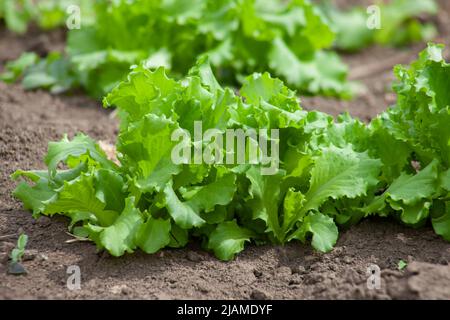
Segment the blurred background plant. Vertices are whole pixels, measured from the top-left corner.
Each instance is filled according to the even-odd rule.
[[[8,28],[15,32],[24,33],[31,22],[44,30],[64,25],[69,15],[67,9],[69,5],[78,5],[80,9],[81,28],[68,31],[65,52],[53,52],[42,59],[26,52],[18,61],[6,64],[6,71],[0,79],[9,83],[21,79],[25,89],[46,88],[53,93],[60,93],[80,86],[90,95],[99,99],[109,92],[125,77],[131,67],[144,61],[147,68],[154,69],[162,65],[176,77],[181,77],[202,55],[208,55],[214,72],[222,83],[238,87],[247,74],[267,71],[283,80],[302,95],[321,95],[347,99],[354,95],[356,86],[347,79],[348,69],[333,49],[355,51],[375,43],[396,46],[432,38],[435,30],[432,24],[422,23],[418,16],[437,13],[437,6],[434,0],[413,1],[394,0],[389,4],[379,4],[381,29],[368,29],[367,24],[368,14],[365,7],[355,7],[348,11],[339,10],[329,1],[311,2],[307,0],[282,1],[250,0],[196,0],[188,2],[181,0],[117,0],[113,1],[101,0],[37,0],[0,0],[0,15],[5,21]]]

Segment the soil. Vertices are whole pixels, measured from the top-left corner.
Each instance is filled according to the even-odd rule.
[[[65,132],[72,136],[81,130],[98,140],[114,143],[117,132],[117,122],[108,110],[102,109],[98,103],[80,94],[68,96],[53,96],[44,91],[25,92],[20,86],[0,83],[0,299],[81,299],[111,298],[116,299],[311,299],[450,299],[450,244],[435,235],[430,225],[416,230],[408,228],[388,219],[374,218],[366,220],[348,230],[341,230],[337,245],[330,254],[319,254],[306,245],[296,243],[283,246],[257,246],[252,244],[232,262],[220,262],[209,253],[202,251],[197,243],[190,243],[186,249],[166,250],[154,255],[147,255],[140,252],[115,259],[106,253],[98,253],[94,245],[88,242],[65,243],[72,237],[67,234],[67,220],[61,217],[33,219],[10,194],[16,184],[8,177],[16,168],[27,169],[44,168],[43,161],[48,141],[59,140]],[[336,114],[346,111],[365,120],[370,119],[395,101],[395,96],[389,90],[392,79],[391,66],[387,69],[361,76],[361,68],[378,63],[389,57],[398,56],[401,63],[409,63],[424,44],[401,50],[376,47],[345,57],[352,73],[357,69],[361,81],[367,88],[356,100],[343,102],[325,98],[303,98],[303,108],[316,109]],[[6,60],[19,56],[23,50],[37,50],[42,54],[50,50],[63,47],[64,34],[60,31],[44,34],[35,31],[17,38],[0,26],[0,70]],[[24,276],[7,275],[7,257],[21,231],[29,235],[29,243],[23,264],[29,273]],[[446,0],[441,0],[442,10],[437,20],[441,30],[439,41],[449,45],[450,3]],[[68,277],[67,267],[71,265],[78,265],[81,271],[81,290],[68,290],[66,285]],[[368,269],[374,263],[381,269],[380,289],[369,289],[367,283],[369,276]],[[400,259],[408,263],[403,271],[397,269]]]

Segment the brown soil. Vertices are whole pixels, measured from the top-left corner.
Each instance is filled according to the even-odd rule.
[[[67,221],[62,217],[33,219],[10,194],[15,185],[8,177],[16,168],[27,169],[44,168],[42,161],[48,140],[59,140],[64,133],[71,135],[79,131],[85,132],[96,139],[114,143],[117,127],[116,121],[94,101],[78,95],[54,97],[45,92],[24,92],[19,85],[6,85],[0,82],[0,299],[21,298],[70,299],[74,298],[217,299],[359,299],[450,299],[450,244],[435,235],[429,226],[417,230],[404,227],[391,220],[369,219],[348,230],[341,230],[340,238],[334,250],[328,254],[317,254],[310,247],[296,243],[285,246],[262,246],[248,245],[245,251],[232,262],[221,262],[199,248],[196,242],[181,250],[166,250],[154,255],[146,255],[140,252],[120,258],[114,258],[105,253],[97,253],[94,245],[86,242],[66,243],[71,238],[67,233]],[[368,75],[362,81],[368,89],[361,97],[349,102],[339,102],[332,99],[314,98],[303,98],[303,107],[337,114],[346,111],[363,119],[369,119],[394,102],[396,98],[388,91],[392,77],[390,69]],[[62,46],[60,32],[44,35],[36,33],[22,37],[14,36],[0,28],[0,62],[16,57],[25,49],[37,49],[42,53]],[[28,233],[29,243],[24,264],[29,273],[25,276],[7,275],[7,256],[20,232]],[[382,61],[387,57],[400,54],[399,50],[383,48],[371,48],[363,52],[345,58],[353,70]],[[82,274],[81,290],[69,291],[66,286],[68,265],[79,265]],[[376,291],[367,288],[367,267],[376,263],[381,269],[381,288]],[[440,41],[450,45],[449,36],[444,31],[450,29],[449,16],[450,4],[445,0],[440,3],[446,8],[437,18],[443,32]],[[424,45],[419,45],[404,51],[400,63],[408,63]],[[400,272],[397,267],[400,258],[408,263],[406,269]]]

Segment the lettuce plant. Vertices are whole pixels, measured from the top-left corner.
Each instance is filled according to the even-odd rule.
[[[230,89],[222,87],[214,76],[206,58],[201,58],[184,79],[169,78],[163,66],[151,72],[145,65],[137,66],[104,100],[105,106],[117,106],[121,121],[116,147],[118,158],[112,159],[89,137],[81,133],[70,139],[66,136],[60,142],[50,142],[45,161],[48,171],[15,171],[13,178],[23,177],[13,194],[36,216],[62,214],[70,219],[70,230],[78,236],[89,238],[116,257],[138,249],[151,254],[165,247],[183,247],[191,238],[197,238],[220,259],[230,260],[250,241],[282,244],[292,241],[310,242],[315,249],[324,252],[331,250],[338,239],[338,226],[347,227],[370,215],[389,216],[416,228],[430,220],[437,234],[450,241],[450,128],[450,97],[447,89],[450,79],[450,66],[442,59],[442,46],[431,44],[410,67],[395,67],[397,81],[394,88],[398,95],[398,103],[368,124],[343,114],[336,119],[322,112],[302,110],[295,92],[267,73],[256,73],[246,78],[238,95]],[[235,159],[236,144],[224,144],[219,148],[209,148],[222,133],[267,129],[268,154],[277,155],[277,170],[268,174],[264,170],[271,163],[262,161],[224,162],[216,159],[217,154]],[[184,161],[174,161],[174,155],[184,150]],[[203,160],[195,159],[195,150],[202,150]],[[204,135],[195,134],[200,122]],[[250,135],[246,139],[250,144],[257,141]],[[247,160],[251,152],[249,146],[244,154]],[[184,135],[195,139],[182,139]],[[184,133],[174,137],[174,132]]]
[[[82,87],[91,95],[98,98],[107,93],[128,74],[131,65],[143,63],[150,68],[165,67],[174,76],[182,77],[201,56],[208,55],[214,71],[221,82],[234,85],[242,81],[245,75],[255,72],[269,71],[303,93],[343,97],[350,97],[352,93],[351,85],[346,81],[347,68],[333,51],[325,51],[332,46],[335,36],[319,9],[307,0],[284,1],[244,0],[197,0],[188,2],[183,0],[119,0],[115,1],[97,0],[90,3],[90,8],[81,10],[82,28],[69,30],[65,56],[61,56],[58,64],[70,70],[59,71],[64,77],[56,77],[52,59],[41,62],[37,68],[26,68],[25,77],[29,88],[43,87],[52,89],[55,84],[59,88],[69,88],[77,85]],[[57,79],[49,84],[48,78]]]

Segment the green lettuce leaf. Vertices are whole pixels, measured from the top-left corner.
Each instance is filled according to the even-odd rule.
[[[127,198],[125,201],[125,209],[114,222],[114,223],[107,227],[101,227],[96,225],[88,224],[86,227],[89,233],[89,237],[94,240],[99,248],[106,248],[111,255],[116,256],[122,256],[125,252],[132,253],[137,246],[135,241],[136,233],[143,224],[143,220],[141,212],[134,205],[134,198]],[[144,241],[142,244],[144,248],[148,248]]]
[[[171,239],[170,235],[171,229],[171,225],[170,220],[155,219],[151,217],[149,217],[146,222],[142,224],[136,234],[136,244],[145,252],[149,254],[154,253],[165,247],[170,243]]]
[[[312,234],[312,238],[311,245],[317,250],[321,252],[327,252],[331,251],[337,240],[338,236],[338,229],[334,222],[332,218],[320,213],[310,213],[305,217],[303,222],[300,227],[289,239],[297,239],[303,242],[305,242],[308,234]]]
[[[28,22],[34,20],[44,27],[53,27],[63,23],[68,19],[64,14],[69,4],[78,5],[82,11],[81,28],[69,30],[65,51],[67,55],[55,59],[56,52],[24,71],[23,85],[28,89],[40,87],[59,92],[80,86],[92,96],[99,99],[124,80],[131,67],[142,63],[149,68],[165,67],[178,77],[186,73],[197,60],[209,55],[214,70],[222,82],[235,85],[240,82],[241,75],[268,69],[277,76],[285,79],[291,85],[302,92],[329,96],[348,97],[353,93],[346,79],[348,70],[335,54],[324,51],[332,46],[335,35],[327,20],[314,4],[309,1],[287,1],[277,0],[269,3],[263,0],[211,0],[195,1],[188,5],[183,1],[166,0],[160,1],[132,1],[82,0],[70,1],[42,0],[45,4],[32,5],[32,1],[24,0],[33,10],[10,10],[14,5],[12,0],[5,0],[5,19],[16,30],[23,32]],[[209,77],[201,68],[198,73],[203,77]],[[218,85],[218,81],[210,83],[212,89]],[[289,62],[295,70],[290,73]]]
[[[217,257],[222,260],[231,260],[237,253],[241,252],[244,248],[244,244],[249,241],[253,235],[252,232],[243,228],[238,226],[237,222],[234,220],[232,221],[224,222],[218,225],[216,229],[211,233],[208,244],[208,248],[214,251]]]

